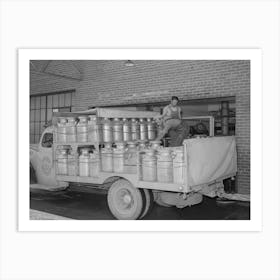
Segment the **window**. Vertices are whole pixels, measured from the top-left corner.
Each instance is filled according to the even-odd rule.
[[[69,91],[58,93],[54,93],[37,96],[31,96],[30,99],[30,143],[38,143],[41,135],[44,130],[45,126],[50,122],[52,118],[53,112],[61,112],[59,111],[67,112],[71,112],[72,100],[72,93],[75,91],[71,90],[73,91]]]
[[[49,148],[51,148],[53,144],[53,134],[51,133],[45,133],[42,140],[42,147]]]

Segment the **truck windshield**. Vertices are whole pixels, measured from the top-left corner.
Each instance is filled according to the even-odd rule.
[[[53,133],[45,133],[42,140],[42,147],[48,148],[52,147],[53,143]]]

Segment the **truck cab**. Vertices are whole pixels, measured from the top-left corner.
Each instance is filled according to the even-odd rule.
[[[69,184],[65,182],[60,182],[56,180],[56,168],[55,164],[53,144],[54,144],[54,127],[53,125],[46,128],[42,134],[40,140],[38,144],[30,144],[30,168],[36,177],[31,179],[42,185],[51,186],[68,186]]]

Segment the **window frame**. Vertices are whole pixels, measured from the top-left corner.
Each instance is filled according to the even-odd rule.
[[[49,121],[48,118],[49,116],[48,111],[51,110],[53,114],[54,109],[60,110],[61,109],[69,109],[70,113],[72,110],[73,93],[75,93],[75,89],[69,89],[69,90],[40,94],[30,95],[29,123],[30,123],[29,131],[30,135],[30,143],[38,143],[40,140],[43,131],[41,130],[42,124],[46,125]],[[54,106],[53,101],[55,95],[58,101],[63,99],[63,104],[59,104],[59,103]],[[31,134],[31,126],[34,127],[34,131]],[[39,129],[37,132],[36,128],[39,123]],[[59,96],[63,94],[63,98]],[[36,114],[37,111],[38,117]],[[38,118],[37,120],[36,115]],[[32,115],[32,120],[31,118]]]

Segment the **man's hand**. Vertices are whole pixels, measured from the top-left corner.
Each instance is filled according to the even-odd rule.
[[[163,122],[163,120],[161,116],[156,117],[158,118],[154,118],[154,119],[157,124],[157,125],[161,126]]]

